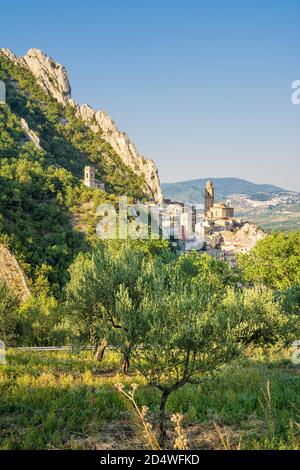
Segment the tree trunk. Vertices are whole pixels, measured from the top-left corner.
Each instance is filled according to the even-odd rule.
[[[124,355],[120,363],[120,372],[127,374],[129,370],[130,362],[129,355]]]
[[[95,357],[100,362],[102,362],[106,348],[107,348],[108,344],[107,340],[104,338],[99,345],[97,349]]]
[[[165,418],[165,411],[166,405],[170,392],[168,391],[163,391],[162,394],[160,403],[159,424],[159,443],[162,449],[164,449],[166,440]]]
[[[132,349],[132,345],[130,341],[129,340],[122,351],[123,356],[121,361],[120,364],[120,372],[127,374],[129,370],[130,364],[130,358]]]

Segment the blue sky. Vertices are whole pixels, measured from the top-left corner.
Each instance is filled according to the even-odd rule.
[[[138,150],[156,161],[162,181],[169,182],[205,177],[241,177],[255,182],[276,184],[285,188],[300,191],[300,107],[291,103],[291,82],[300,78],[299,46],[300,42],[300,0],[128,0],[42,1],[1,1],[0,46],[9,48],[19,55],[23,55],[31,47],[38,47],[68,68],[74,100],[108,111],[121,129],[125,130],[136,144]]]

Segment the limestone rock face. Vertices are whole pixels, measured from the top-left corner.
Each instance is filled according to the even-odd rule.
[[[256,225],[251,223],[246,223],[236,232],[234,241],[239,243],[240,245],[245,247],[249,250],[253,248],[259,240],[263,239],[266,235],[266,233],[260,228]]]
[[[55,62],[38,49],[30,49],[24,57],[23,59],[35,77],[37,77],[40,85],[50,94],[60,102],[64,102],[71,94],[71,89],[67,72],[64,66]]]
[[[91,128],[95,132],[102,131],[102,136],[111,146],[120,157],[126,165],[132,169],[134,173],[143,174],[146,182],[146,192],[156,203],[161,203],[163,199],[157,168],[153,160],[148,159],[138,153],[135,146],[126,133],[119,131],[115,123],[105,111],[99,111],[95,112],[92,108],[87,105],[76,105],[76,112],[77,116],[82,118]]]
[[[27,299],[30,294],[30,292],[26,284],[25,277],[16,259],[11,253],[4,245],[0,245],[0,281],[6,283],[19,297],[23,301]]]
[[[1,54],[5,56],[12,61],[17,63],[20,62],[21,62],[22,58],[18,59],[18,58],[10,49],[2,48],[1,47],[0,52]]]
[[[21,126],[25,133],[27,137],[35,146],[38,150],[42,150],[41,146],[40,145],[40,140],[36,133],[30,129],[25,119],[21,118]]]
[[[255,243],[260,240],[266,236],[266,233],[258,226],[252,223],[245,223],[237,233],[237,237],[242,240],[245,239],[250,239],[254,241]]]
[[[101,131],[103,139],[109,143],[125,164],[132,169],[135,174],[144,176],[146,186],[143,188],[146,196],[157,203],[161,203],[163,199],[157,168],[153,160],[146,158],[138,153],[133,143],[129,138],[126,133],[119,131],[116,125],[109,115],[104,111],[96,111],[87,104],[79,105],[71,98],[71,88],[67,72],[64,66],[55,62],[48,56],[38,49],[30,49],[24,57],[18,58],[14,53],[7,49],[0,49],[0,52],[11,60],[29,69],[37,79],[40,86],[61,103],[74,107],[77,117],[81,118],[95,133]]]
[[[32,73],[37,79],[39,84],[46,92],[50,94],[60,102],[66,103],[71,95],[71,89],[67,72],[64,66],[53,61],[53,59],[49,57],[40,50],[31,48],[24,57],[17,57],[10,49],[0,49],[0,53],[12,61],[24,67],[29,68]]]

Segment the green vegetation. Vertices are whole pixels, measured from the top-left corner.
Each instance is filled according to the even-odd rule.
[[[239,265],[243,272],[245,281],[255,283],[261,283],[268,286],[273,289],[284,290],[296,285],[300,285],[300,231],[288,234],[280,233],[273,234],[258,242],[249,255],[244,255],[240,257]]]
[[[124,448],[135,449],[148,447],[139,428],[135,427],[125,402],[114,387],[114,383],[123,382],[127,388],[133,382],[139,385],[136,395],[139,407],[146,403],[149,407],[149,420],[159,412],[159,393],[145,384],[144,380],[136,373],[125,378],[112,372],[121,359],[113,353],[108,353],[100,371],[97,360],[90,358],[88,352],[77,355],[66,353],[31,353],[9,352],[7,367],[0,367],[0,449],[97,449]],[[290,363],[290,351],[280,353],[258,350],[255,354],[251,351],[251,355],[204,377],[198,385],[188,385],[172,394],[167,405],[167,413],[181,412],[184,416],[183,425],[187,432],[188,446],[193,449],[300,449],[299,413],[300,399],[300,378],[297,367]],[[167,423],[171,448],[173,440],[173,426],[168,419]]]
[[[8,344],[14,340],[14,336],[18,319],[18,315],[19,301],[13,292],[9,289],[5,283],[0,282],[0,337],[2,341],[6,344]]]
[[[169,414],[175,412],[183,413],[190,447],[269,449],[300,449],[299,414],[300,385],[298,367],[290,361],[291,352],[284,348],[299,337],[300,287],[300,233],[274,234],[259,242],[249,255],[242,255],[235,269],[202,253],[182,256],[166,241],[118,241],[100,242],[95,233],[97,207],[102,203],[116,204],[116,195],[127,193],[133,200],[143,200],[144,177],[138,177],[124,165],[99,132],[94,135],[76,115],[73,108],[62,105],[42,91],[30,72],[0,56],[0,79],[6,81],[8,92],[8,106],[0,104],[0,242],[8,246],[16,256],[29,279],[31,294],[22,304],[4,283],[0,283],[0,336],[8,346],[72,345],[72,351],[56,354],[9,351],[7,365],[0,366],[0,449],[63,449],[125,447],[148,447],[141,432],[131,428],[128,442],[108,439],[133,421],[127,405],[114,386],[118,383],[137,391],[137,405],[149,407],[149,418],[162,448],[173,445]],[[79,181],[86,163],[95,164],[99,178],[105,182],[106,191],[87,188]],[[40,139],[41,149],[28,140],[21,124],[22,117]],[[250,194],[272,189],[249,185]]]
[[[120,349],[124,355],[121,368],[124,372],[128,372],[131,350],[136,345],[140,327],[140,313],[143,308],[144,299],[155,292],[155,276],[162,272],[163,263],[174,258],[166,242],[148,244],[140,242],[130,243],[118,243],[104,245],[91,254],[80,255],[70,269],[71,279],[66,291],[66,307],[73,335],[73,341],[94,345],[100,344],[98,355],[101,359],[107,344],[112,344]],[[154,256],[152,248],[156,247]]]
[[[109,202],[114,203],[117,194],[126,194],[130,197],[143,199],[143,177],[136,176],[129,168],[125,166],[107,142],[102,139],[100,132],[95,134],[76,116],[73,108],[64,106],[48,95],[36,84],[36,80],[29,71],[0,56],[0,77],[7,85],[7,105],[0,105],[0,233],[14,253],[34,285],[48,284],[52,292],[58,295],[68,278],[67,269],[76,254],[89,248],[95,241],[96,209],[100,203]],[[100,179],[105,182],[106,194],[99,189],[92,190],[83,186],[81,181],[84,165],[89,163],[95,165]],[[43,150],[39,150],[27,138],[21,126],[20,118],[24,118],[31,129],[38,135]]]
[[[242,354],[244,345],[260,345],[277,344],[290,334],[289,319],[272,291],[266,287],[241,289],[237,283],[238,277],[229,267],[206,256],[200,257],[196,254],[178,258],[166,249],[163,258],[161,253],[154,256],[145,255],[142,245],[126,244],[104,247],[90,255],[80,255],[71,268],[71,279],[66,291],[68,318],[73,336],[84,344],[99,345],[98,356],[101,361],[107,344],[116,347],[122,355],[121,371],[127,373],[131,359],[136,369],[145,377],[148,384],[158,389],[161,393],[159,425],[159,442],[163,447],[166,439],[165,424],[165,409],[170,395],[188,383],[199,380],[199,376],[217,369]]]
[[[256,357],[258,349],[272,345],[278,351],[296,339],[299,331],[298,304],[299,294],[295,283],[297,279],[297,264],[292,262],[299,240],[298,234],[280,237],[273,235],[261,241],[250,255],[241,257],[239,271],[206,255],[193,254],[179,257],[166,242],[111,242],[102,244],[90,253],[80,253],[70,268],[70,280],[64,291],[64,303],[59,305],[53,296],[39,292],[25,302],[19,310],[16,321],[14,311],[15,331],[13,341],[25,344],[48,344],[52,342],[88,346],[96,351],[95,359],[82,359],[82,366],[85,371],[89,360],[93,363],[91,380],[94,384],[95,375],[102,380],[108,368],[113,383],[128,383],[128,377],[117,375],[130,373],[155,398],[157,417],[154,421],[158,427],[158,440],[162,448],[168,445],[168,410],[178,393],[184,398],[190,387],[201,387],[207,381],[223,376],[225,370],[230,369],[230,363],[240,364],[247,355],[250,362]],[[277,284],[283,280],[279,270],[270,269],[272,259],[275,267],[279,254],[284,257],[289,283]],[[254,444],[276,446],[283,435],[281,430],[276,438],[274,428],[272,440],[267,434],[267,444]],[[262,260],[269,252],[268,245],[272,246],[272,257],[268,259],[268,269],[262,270]],[[110,355],[103,355],[107,346],[116,348],[112,365]],[[73,356],[69,357],[68,366],[73,375]],[[269,413],[271,404],[267,402],[264,412]],[[265,400],[271,400],[269,388]],[[227,387],[220,378],[220,387]],[[273,414],[265,419],[275,420]],[[261,360],[256,367],[262,367]],[[60,387],[55,381],[54,388]],[[291,434],[295,429],[288,428]]]

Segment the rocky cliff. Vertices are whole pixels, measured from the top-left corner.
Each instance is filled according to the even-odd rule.
[[[4,245],[0,245],[0,281],[5,283],[24,301],[30,294],[29,290],[26,283],[25,277],[15,257],[11,253]]]
[[[126,133],[119,131],[116,125],[109,115],[104,111],[96,111],[87,104],[80,105],[71,98],[71,88],[67,72],[64,66],[56,62],[38,49],[30,49],[24,57],[17,57],[13,52],[8,49],[0,49],[0,52],[14,62],[29,69],[36,78],[39,84],[46,92],[65,105],[70,105],[75,109],[76,115],[82,119],[94,132],[101,132],[103,139],[107,141],[126,165],[132,169],[138,175],[144,175],[146,187],[143,188],[146,195],[157,203],[161,203],[163,198],[157,169],[155,163],[151,160],[146,158],[138,153],[133,143],[129,138]]]
[[[257,242],[263,239],[267,235],[261,228],[254,224],[246,222],[240,229],[236,231],[225,231],[221,232],[223,238],[225,242],[237,244],[240,247],[247,249],[247,251],[251,249],[255,246]]]

